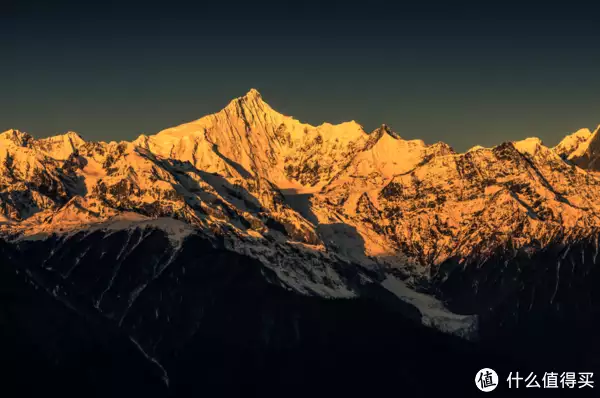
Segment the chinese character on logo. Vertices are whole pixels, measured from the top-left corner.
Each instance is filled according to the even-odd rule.
[[[546,372],[543,378],[542,378],[544,386],[544,388],[558,388],[558,373],[552,372]]]
[[[563,372],[560,377],[560,383],[562,388],[574,388],[576,383],[576,373],[574,372]]]
[[[514,380],[515,384],[514,388],[519,388],[519,382],[524,378],[519,376],[519,372],[515,372],[515,376],[513,376],[513,372],[510,372],[508,377],[507,380],[509,384],[509,388],[513,388],[513,382]]]
[[[593,372],[581,372],[579,375],[579,388],[590,387],[590,388],[594,388],[594,381],[590,379],[593,377]]]
[[[497,387],[498,383],[498,377],[497,373],[493,370],[489,368],[483,368],[477,373],[475,378],[475,382],[480,391],[488,392],[493,390]]]
[[[527,382],[526,388],[539,388],[541,387],[539,383],[536,379],[536,376],[532,371],[529,376],[525,379],[525,382]]]

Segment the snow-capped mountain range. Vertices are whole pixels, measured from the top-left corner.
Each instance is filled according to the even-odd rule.
[[[467,367],[495,366],[487,352],[531,365],[596,366],[600,351],[594,333],[600,325],[599,269],[597,265],[600,242],[600,129],[576,131],[551,149],[535,138],[457,153],[447,144],[404,139],[385,125],[369,133],[356,122],[312,126],[274,111],[254,89],[213,115],[128,142],[89,142],[75,132],[43,139],[12,129],[0,134],[0,298],[0,328],[3,353],[12,350],[17,361],[34,346],[51,364],[38,372],[62,386],[56,372],[72,384],[73,370],[81,368],[82,385],[130,396],[121,386],[163,397],[162,388],[174,388],[170,396],[189,396],[191,392],[219,394],[234,375],[254,385],[269,386],[278,394],[294,374],[316,380],[325,373],[366,380],[366,394],[373,394],[373,381],[387,369],[393,379],[399,370],[421,392],[421,381],[435,369],[454,383]],[[557,339],[576,343],[547,350]],[[262,376],[279,373],[266,383],[256,383]],[[339,393],[340,383],[332,379],[333,392]],[[25,360],[25,370],[40,357]],[[470,364],[457,367],[459,356]]]
[[[384,125],[369,133],[356,122],[312,126],[274,111],[254,89],[232,101],[221,112],[129,142],[89,142],[73,132],[40,140],[14,129],[0,134],[0,232],[9,243],[60,238],[64,242],[100,231],[129,231],[139,245],[147,235],[135,236],[134,230],[152,231],[155,227],[167,232],[171,242],[170,255],[160,261],[160,273],[170,265],[191,234],[222,243],[225,249],[257,260],[277,275],[271,282],[301,294],[334,297],[360,297],[366,284],[376,283],[419,309],[424,323],[468,337],[477,332],[477,313],[471,310],[460,316],[448,311],[442,286],[448,277],[444,270],[447,264],[457,262],[462,268],[479,266],[501,252],[506,263],[523,253],[531,256],[553,245],[569,246],[586,240],[596,247],[592,263],[596,263],[600,222],[600,131],[580,130],[568,136],[552,149],[535,137],[490,148],[476,147],[458,154],[446,143],[425,144],[422,140],[406,140]],[[108,286],[89,299],[102,310],[102,300],[120,270],[116,268]],[[120,298],[130,306],[147,282],[134,286]],[[89,250],[71,254],[75,263],[84,262]],[[128,240],[122,248],[126,254],[136,248]]]

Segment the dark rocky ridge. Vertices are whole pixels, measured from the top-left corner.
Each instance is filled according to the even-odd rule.
[[[462,262],[458,259],[451,259],[441,264],[433,281],[438,297],[444,301],[450,310],[459,313],[479,313],[480,338],[484,341],[493,341],[514,346],[505,348],[557,368],[579,368],[600,369],[600,344],[596,336],[600,323],[600,293],[597,287],[600,282],[600,270],[597,263],[600,236],[567,244],[555,243],[542,248],[533,246],[529,250],[503,247],[487,258],[473,258]]]
[[[3,396],[35,396],[60,394],[64,396],[81,396],[98,397],[142,395],[148,397],[166,396],[167,390],[154,366],[144,357],[124,332],[100,315],[80,304],[78,300],[64,301],[57,300],[29,276],[25,264],[21,267],[15,264],[14,247],[0,240],[0,353],[1,368],[0,381]]]
[[[482,341],[473,344],[419,325],[414,318],[419,314],[377,286],[365,286],[362,298],[337,300],[300,295],[277,285],[269,270],[257,261],[219,248],[219,244],[192,234],[175,258],[161,271],[173,250],[162,230],[139,230],[82,234],[63,241],[57,237],[38,241],[0,242],[0,275],[2,343],[5,364],[15,364],[8,379],[48,392],[68,394],[85,391],[87,396],[255,396],[326,396],[342,394],[351,396],[455,392],[467,396],[478,394],[472,376],[482,367],[493,367],[505,378],[509,371],[593,370],[589,356],[580,361],[568,352],[582,353],[591,340],[559,340],[576,333],[555,316],[539,326],[557,329],[544,337],[538,329],[501,328],[503,333],[485,333],[491,322],[508,323],[515,301],[497,301],[498,281],[489,277],[488,296],[469,293],[472,279],[479,278],[475,266],[440,283],[440,291],[454,309],[485,314],[484,306],[495,300],[493,316],[486,317]],[[530,355],[553,341],[554,368],[549,369],[544,357]],[[147,284],[128,310],[132,292]],[[497,259],[490,259],[489,270],[498,268]],[[547,316],[542,312],[532,314],[532,321]],[[576,367],[563,370],[560,364]],[[583,336],[591,337],[590,328]]]

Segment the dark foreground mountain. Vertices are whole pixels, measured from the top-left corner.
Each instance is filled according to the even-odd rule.
[[[118,231],[107,237],[103,232],[69,238],[68,243],[56,238],[16,245],[2,244],[2,268],[2,349],[9,372],[4,374],[6,383],[15,382],[21,391],[79,394],[84,390],[86,396],[196,396],[276,396],[283,391],[292,396],[310,396],[375,394],[381,396],[399,391],[404,394],[451,391],[468,395],[478,394],[472,379],[480,367],[489,366],[505,376],[511,371],[547,371],[563,369],[595,369],[598,351],[593,324],[568,318],[569,329],[556,330],[560,322],[547,317],[542,311],[519,327],[497,328],[485,322],[481,341],[471,342],[419,325],[420,313],[377,285],[365,287],[360,299],[329,299],[300,295],[277,285],[271,271],[253,259],[238,255],[196,236],[190,236],[168,268],[157,276],[149,265],[160,265],[160,257],[170,256],[168,238],[162,230],[149,230],[138,246],[123,258],[118,257],[123,248],[116,243],[127,241],[127,231]],[[146,286],[129,308],[119,305],[118,297],[128,294],[131,285],[142,283]],[[85,263],[79,263],[71,252],[89,244],[93,249]],[[491,321],[509,322],[510,317],[496,313]],[[110,271],[117,266],[122,270],[113,281]],[[132,235],[143,235],[143,230],[133,230]],[[108,291],[102,289],[107,283],[113,283]]]

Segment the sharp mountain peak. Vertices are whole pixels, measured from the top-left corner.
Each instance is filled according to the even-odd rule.
[[[225,109],[233,105],[233,106],[237,105],[247,107],[253,107],[264,108],[265,104],[267,106],[269,105],[264,101],[262,96],[258,90],[252,88],[244,95],[240,97],[235,98],[227,105]]]
[[[277,111],[266,102],[262,94],[255,88],[251,88],[244,95],[235,98],[219,111],[207,115],[195,120],[171,127],[150,135],[143,134],[137,139],[131,141],[134,145],[141,142],[145,142],[148,137],[163,136],[167,135],[182,138],[188,136],[192,137],[199,135],[204,136],[206,129],[215,124],[215,119],[221,119],[220,128],[230,123],[232,118],[241,120],[248,127],[253,124],[262,126],[258,129],[252,129],[254,134],[261,133],[268,125],[275,130],[284,126],[289,130],[304,131],[319,130],[319,134],[336,139],[349,134],[354,138],[357,131],[366,136],[377,137],[374,141],[379,141],[380,137],[388,136],[396,140],[404,140],[401,136],[390,128],[387,124],[383,124],[370,133],[366,132],[363,126],[354,120],[334,124],[327,122],[316,125],[302,122],[291,116],[285,115]],[[598,152],[593,148],[600,147],[600,125],[593,131],[588,128],[583,128],[567,136],[557,145],[552,149],[560,156],[573,159],[582,157],[588,152]],[[0,133],[0,139],[9,139],[17,145],[24,146],[31,142],[54,142],[62,140],[71,142],[76,147],[86,142],[80,134],[72,131],[40,139],[36,139],[29,134],[15,129],[10,129]],[[544,145],[538,137],[531,137],[512,143],[520,149],[527,146]]]
[[[403,138],[397,133],[392,130],[388,125],[384,123],[379,127],[372,132],[371,134],[377,134],[383,136],[383,135],[387,135],[397,140],[399,140]]]

